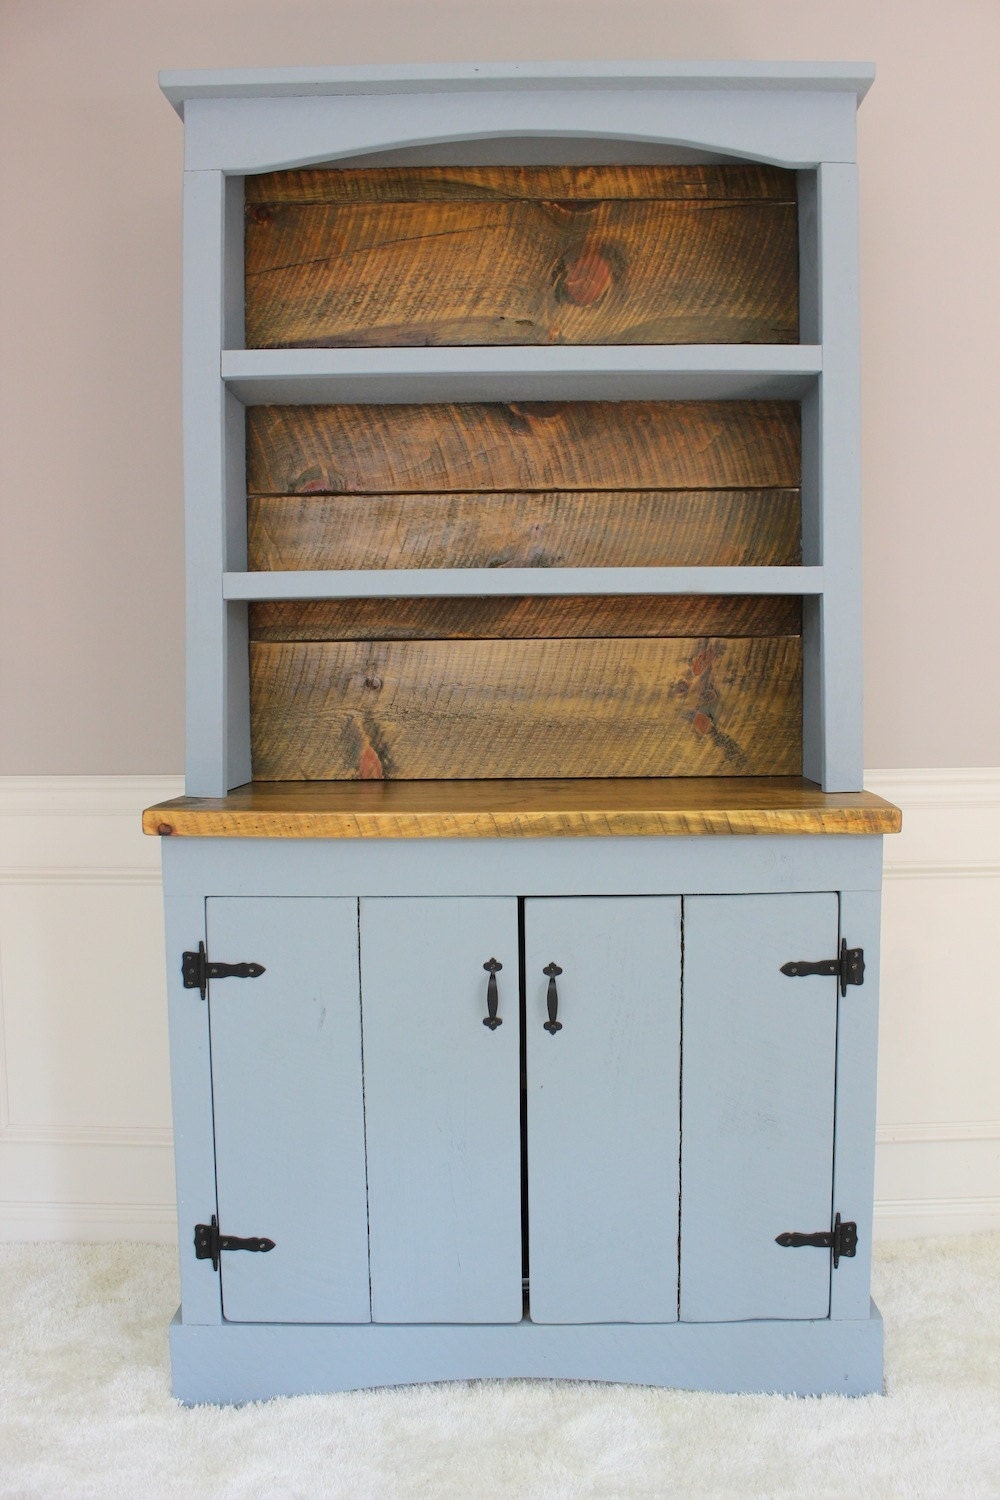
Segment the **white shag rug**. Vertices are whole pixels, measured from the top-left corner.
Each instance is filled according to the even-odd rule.
[[[277,1500],[281,1497],[449,1500],[572,1500],[644,1497],[737,1497],[961,1500],[1000,1495],[1000,1235],[888,1244],[876,1248],[875,1295],[886,1321],[886,1396],[851,1399],[705,1395],[656,1389],[549,1382],[482,1382],[286,1399],[239,1408],[182,1407],[170,1397],[166,1327],[177,1302],[174,1252],[167,1248],[134,1244],[0,1246],[0,1495],[25,1500],[88,1500],[92,1497]]]

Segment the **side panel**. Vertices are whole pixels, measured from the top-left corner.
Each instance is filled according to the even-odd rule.
[[[361,906],[362,993],[369,1190],[372,1315],[375,1322],[517,1323],[521,1317],[520,1127],[517,902],[512,898],[417,898],[362,899]],[[483,964],[498,959],[499,1027],[486,1028],[488,975]]]
[[[184,1323],[220,1323],[221,1313],[219,1281],[210,1261],[195,1258],[194,1225],[207,1221],[216,1205],[216,1181],[212,1109],[211,1056],[207,1008],[197,990],[182,987],[182,952],[196,949],[205,934],[205,898],[195,894],[174,895],[171,890],[169,859],[164,849],[165,925],[171,1080],[181,1288],[181,1312]]]
[[[219,1221],[222,1234],[273,1239],[276,1247],[268,1253],[224,1252],[221,1258],[223,1314],[227,1320],[282,1322],[365,1322],[370,1320],[358,963],[357,903],[347,899],[211,898],[207,901],[208,952],[212,961],[262,963],[266,973],[254,979],[229,978],[210,981],[209,990]]]
[[[678,898],[642,897],[531,899],[525,904],[530,1315],[541,1323],[675,1321],[677,1316],[677,1234],[679,1123],[681,903]],[[552,961],[564,971],[556,979],[561,1030],[546,1033],[548,979],[543,971]]]
[[[774,1238],[785,1231],[822,1232],[831,1228],[833,1139],[838,983],[831,977],[788,978],[779,971],[786,961],[832,959],[838,947],[838,899],[834,893],[687,898],[684,903],[683,1083],[680,1304],[681,1319],[823,1318],[829,1314],[831,1256],[828,1249],[780,1247]]]
[[[840,1002],[837,1063],[837,1107],[834,1188],[834,1210],[858,1225],[858,1248],[855,1258],[841,1260],[831,1286],[831,1318],[856,1318],[869,1304],[870,1294],[876,1114],[880,925],[880,894],[873,891],[842,891],[840,898],[841,935],[850,947],[863,947],[866,967],[863,986],[850,988]]]

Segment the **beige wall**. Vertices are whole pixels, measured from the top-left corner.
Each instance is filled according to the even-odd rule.
[[[991,592],[1000,537],[993,484],[1000,469],[1000,421],[994,413],[1000,331],[997,264],[1000,212],[991,174],[1000,125],[995,75],[1000,49],[1000,7],[995,0],[701,0],[423,0],[2,0],[0,11],[0,200],[5,229],[0,277],[2,575],[0,583],[0,774],[168,774],[182,768],[182,565],[179,391],[181,125],[156,88],[157,68],[489,59],[688,58],[874,59],[880,76],[862,110],[866,676],[866,765],[901,767],[993,765],[1000,761],[996,606]]]

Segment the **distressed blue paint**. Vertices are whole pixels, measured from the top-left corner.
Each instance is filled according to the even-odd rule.
[[[182,1310],[185,1323],[218,1323],[221,1319],[220,1287],[210,1262],[195,1259],[194,1226],[208,1221],[217,1208],[208,1010],[198,991],[182,987],[182,955],[205,939],[205,894],[173,893],[168,876],[165,883],[165,936],[172,1105]]]
[[[879,891],[882,838],[875,836],[813,836],[537,838],[470,838],[299,840],[170,838],[162,840],[164,879],[171,894],[322,895],[616,895],[800,891],[845,889]]]
[[[531,1320],[544,1323],[667,1322],[676,1319],[680,1040],[680,901],[676,898],[579,897],[568,899],[535,899],[525,902],[525,947],[530,1298]],[[542,970],[553,961],[564,970],[557,980],[561,1031],[546,1033],[548,981]]]
[[[842,1260],[831,1286],[831,1317],[856,1318],[867,1304],[870,1284],[875,1156],[876,1093],[880,951],[880,892],[845,890],[840,895],[840,933],[850,947],[864,947],[866,968],[864,985],[849,989],[839,1004],[837,1048],[837,1104],[834,1170],[834,1209],[858,1224],[858,1253],[854,1259]]]
[[[822,351],[818,344],[787,345],[675,345],[609,346],[593,345],[344,349],[227,349],[222,352],[222,371],[229,390],[248,405],[367,401],[377,402],[575,400],[595,399],[646,400],[797,399],[809,392],[822,368]]]
[[[254,979],[226,978],[208,982],[219,1222],[223,1234],[274,1239],[276,1248],[266,1253],[232,1252],[221,1256],[222,1305],[225,1319],[255,1322],[366,1322],[370,1319],[357,922],[357,903],[352,900],[211,898],[207,902],[208,953],[214,960],[263,963],[266,972]]]
[[[362,899],[361,944],[366,1123],[369,1185],[372,1315],[375,1322],[518,1322],[522,1316],[519,1112],[518,935],[516,902],[511,899]],[[488,977],[483,964],[497,958],[501,1025],[493,1031],[484,1026]]]
[[[227,572],[223,579],[223,596],[228,599],[294,599],[299,598],[420,597],[643,593],[666,594],[820,594],[824,588],[824,573],[822,568],[772,567],[747,568],[737,567],[597,567],[593,568],[402,569],[259,572]]]
[[[504,1326],[372,1326],[367,1328],[271,1325],[227,1325],[221,1328],[188,1327],[176,1320],[170,1328],[174,1394],[185,1403],[216,1401],[239,1403],[276,1396],[444,1380],[535,1378],[609,1381],[727,1392],[863,1395],[882,1391],[882,1322],[873,1304],[869,1315],[858,1320],[644,1325],[547,1325],[525,1322]]]
[[[684,902],[683,1084],[680,1313],[688,1321],[769,1318],[823,1318],[829,1311],[831,1253],[818,1248],[780,1248],[774,1238],[785,1231],[815,1232],[830,1229],[831,1211],[838,982],[832,977],[789,978],[779,971],[787,960],[833,958],[838,944],[838,901],[833,893],[694,898]]]
[[[530,87],[512,87],[501,77],[492,88],[477,88],[472,78],[457,87],[384,93],[329,90],[326,96],[284,95],[265,97],[189,97],[185,103],[185,162],[188,169],[260,172],[418,146],[438,146],[473,139],[509,138],[508,159],[515,163],[545,162],[548,139],[592,137],[619,142],[623,162],[636,143],[663,143],[793,167],[854,160],[857,90],[852,84],[830,89],[830,75],[817,90],[803,77],[800,87],[734,89],[734,79],[671,89],[669,80],[622,80],[616,86],[606,78],[590,89],[584,80],[535,78]]]

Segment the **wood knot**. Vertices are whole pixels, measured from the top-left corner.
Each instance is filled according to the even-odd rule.
[[[272,218],[272,213],[270,208],[265,205],[256,205],[252,210],[251,216],[254,223],[265,224],[270,222]]]
[[[560,289],[566,301],[578,306],[588,306],[597,302],[607,291],[613,281],[613,271],[607,260],[597,250],[585,251],[565,264],[560,281]]]
[[[361,780],[384,780],[384,769],[380,758],[376,750],[369,744],[363,748],[359,761],[359,776]]]
[[[374,672],[367,675],[364,682],[365,687],[376,691],[382,688],[383,684],[383,679]]]
[[[168,836],[173,834],[174,830],[173,825],[162,821],[157,828],[157,834],[161,836]]]

